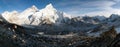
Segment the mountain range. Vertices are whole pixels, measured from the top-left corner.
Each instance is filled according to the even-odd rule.
[[[51,23],[55,24],[54,23],[60,24],[59,23],[67,21],[67,19],[70,19],[71,17],[71,16],[63,12],[58,11],[51,5],[53,4],[49,4],[44,8],[39,10],[36,6],[33,5],[32,7],[28,8],[22,12],[20,13],[19,13],[16,11],[9,12],[7,11],[3,13],[2,14],[2,15],[8,22],[13,23],[20,25],[26,25],[24,24],[29,25],[35,25],[48,24],[53,24]]]
[[[26,9],[22,12],[14,11],[10,12],[6,11],[4,13],[0,14],[0,43],[0,47],[118,47],[120,44],[120,15],[116,14],[112,14],[108,17],[102,16],[96,15],[98,16],[80,16],[72,17],[72,15],[67,14],[63,12],[59,11],[58,10],[54,8],[52,4],[48,4],[45,8],[41,9],[39,9],[35,6],[34,5],[31,7]]]
[[[98,32],[101,32],[100,28],[101,30],[102,28],[102,31],[107,29],[109,27],[113,26],[117,29],[115,30],[119,30],[120,24],[120,16],[116,14],[112,14],[110,17],[100,16],[91,16],[93,17],[89,16],[81,16],[73,17],[70,15],[63,12],[59,11],[54,8],[52,4],[48,4],[45,8],[41,9],[39,9],[35,6],[34,5],[31,7],[26,9],[22,12],[14,11],[10,12],[6,11],[5,12],[1,14],[1,18],[2,16],[7,22],[23,26],[33,28],[31,27],[35,27],[36,30],[37,28],[43,30],[57,32],[65,31],[76,32],[81,32],[79,31],[88,33],[92,32],[93,34],[93,31],[96,35]],[[51,26],[46,26],[46,25],[50,25]],[[118,32],[119,34],[119,31]]]

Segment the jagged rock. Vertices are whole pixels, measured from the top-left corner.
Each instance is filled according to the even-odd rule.
[[[111,38],[115,38],[117,34],[117,33],[114,27],[112,27],[109,31],[103,32],[101,35],[101,37],[105,38],[109,38],[107,37]]]
[[[114,39],[115,38],[117,34],[113,26],[111,29],[107,31],[102,33],[101,36],[95,39],[94,40],[93,42],[92,40],[91,46],[96,47],[108,47]]]
[[[117,34],[113,26],[112,28],[107,31],[102,33],[100,37],[92,37],[94,38],[89,37],[86,39],[83,40],[87,43],[86,44],[82,43],[76,46],[77,47],[116,47],[114,46],[118,47],[120,42],[119,43],[120,40],[119,39],[120,35],[118,35]],[[117,37],[115,36],[117,35]],[[88,42],[88,40],[89,40],[89,41]]]
[[[119,47],[120,45],[120,35],[119,33],[116,37],[111,43],[109,47]]]

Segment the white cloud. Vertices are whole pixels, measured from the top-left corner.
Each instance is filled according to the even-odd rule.
[[[97,11],[84,14],[81,14],[82,16],[87,15],[92,16],[99,15],[103,16],[104,15],[106,17],[108,17],[112,14],[119,14],[120,16],[120,9],[112,9],[114,10],[109,10],[101,11]]]
[[[99,7],[108,7],[115,4],[115,2],[111,1],[90,1],[92,2],[87,2],[82,4],[82,6],[86,6]]]
[[[102,5],[106,7],[102,7],[100,8],[104,10],[100,11],[91,12],[84,14],[80,14],[83,15],[89,15],[93,16],[98,15],[103,15],[107,17],[108,17],[112,14],[119,14],[120,16],[120,9],[113,8],[112,6],[116,4],[116,3],[120,1],[120,0],[113,0],[117,2],[112,2],[114,3],[110,2],[112,3],[109,2],[108,4]]]
[[[109,17],[111,14],[120,14],[120,9],[117,9],[112,7],[113,5],[115,5],[116,3],[120,2],[120,0],[112,0],[111,2],[110,0],[100,0],[98,1],[98,0],[97,1],[90,1],[88,2],[86,1],[86,2],[80,2],[79,1],[75,3],[75,2],[73,2],[71,4],[77,4],[77,5],[74,5],[67,8],[66,8],[68,10],[67,13],[72,14],[72,15],[77,15],[77,16],[80,16],[80,15],[90,15],[90,16],[94,16],[94,15],[104,15],[104,16]],[[87,9],[85,10],[86,11],[86,13],[84,13],[82,14],[83,11],[83,9]],[[90,9],[93,9],[93,11],[90,12],[87,12],[87,10],[89,11]],[[69,3],[66,3],[62,5],[68,5]],[[98,9],[98,10],[94,10],[94,9]],[[100,11],[99,11],[100,10]]]
[[[120,0],[114,0],[112,1],[119,2],[120,2]]]

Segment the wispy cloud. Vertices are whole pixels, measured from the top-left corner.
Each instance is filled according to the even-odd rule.
[[[120,14],[120,9],[113,8],[112,6],[116,4],[116,3],[120,1],[118,0],[114,0],[112,3],[112,1],[108,3],[109,2],[105,3],[102,7],[101,5],[101,9],[104,9],[101,11],[89,12],[90,13],[80,14],[83,15],[92,15],[90,16],[99,15],[106,15],[104,16],[108,17],[112,14]],[[115,2],[114,3],[114,1],[115,1]],[[101,3],[102,3],[102,2],[101,1]]]
[[[111,14],[120,14],[120,10],[118,9],[111,9],[111,10],[99,11],[91,12],[83,14],[79,14],[82,16],[86,15],[93,16],[97,15],[109,17]]]
[[[97,15],[104,15],[108,17],[109,15],[115,13],[115,14],[119,14],[120,10],[112,7],[112,6],[116,5],[116,3],[120,2],[120,0],[97,0],[87,1],[89,0],[83,1],[79,1],[77,0],[72,2],[71,0],[71,2],[59,3],[59,5],[64,6],[68,6],[68,7],[63,8],[69,11],[65,11],[68,13],[72,15],[92,15],[90,16]],[[71,5],[69,6],[67,5]]]
[[[120,2],[120,0],[114,0],[112,1],[119,2]]]

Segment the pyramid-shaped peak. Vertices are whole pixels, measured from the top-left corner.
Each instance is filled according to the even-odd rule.
[[[37,10],[37,8],[34,4],[31,8]]]
[[[52,4],[51,3],[47,5],[46,8],[54,8]]]

